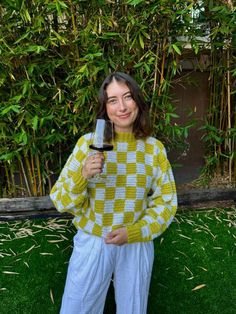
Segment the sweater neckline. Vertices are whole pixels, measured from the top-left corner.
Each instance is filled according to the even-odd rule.
[[[133,133],[125,132],[115,132],[115,139],[118,141],[129,141],[127,142],[135,141],[135,137]]]

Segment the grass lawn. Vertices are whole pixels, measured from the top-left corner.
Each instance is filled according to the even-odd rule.
[[[155,240],[155,258],[149,299],[148,314],[197,314],[201,313],[208,314],[236,314],[236,212],[234,208],[222,210],[216,209],[200,212],[192,212],[178,213],[175,221],[171,226],[160,238]],[[0,222],[0,314],[42,314],[58,313],[63,291],[68,261],[72,248],[72,240],[75,230],[68,219],[56,218],[52,219],[41,219],[5,222]],[[115,310],[112,285],[109,290],[104,313],[114,314]]]

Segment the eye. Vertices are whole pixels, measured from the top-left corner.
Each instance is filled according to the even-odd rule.
[[[131,94],[126,94],[128,95],[125,95],[124,99],[127,101],[134,99],[133,98]]]
[[[108,104],[109,104],[113,105],[117,103],[117,99],[113,98],[112,98],[108,100]]]

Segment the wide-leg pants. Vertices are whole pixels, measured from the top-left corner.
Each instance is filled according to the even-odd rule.
[[[113,280],[115,295],[117,314],[145,314],[147,309],[148,295],[154,256],[153,241],[127,244],[120,246],[105,243],[103,238],[87,234],[79,229],[74,238],[74,248],[70,259],[60,313],[63,314],[99,314],[103,313],[105,301],[110,282],[113,274]]]

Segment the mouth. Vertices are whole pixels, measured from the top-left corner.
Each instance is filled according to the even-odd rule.
[[[130,117],[131,113],[129,113],[122,115],[118,116],[119,119],[125,119],[129,117]]]

